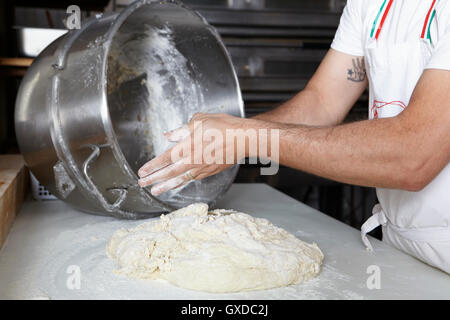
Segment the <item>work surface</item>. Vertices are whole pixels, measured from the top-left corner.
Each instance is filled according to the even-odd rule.
[[[16,221],[5,246],[0,253],[0,298],[51,299],[343,299],[450,298],[450,276],[427,265],[375,239],[371,239],[375,251],[371,253],[366,251],[361,243],[359,231],[335,220],[265,185],[259,184],[236,184],[219,203],[216,207],[233,209],[248,213],[254,216],[266,218],[276,225],[286,229],[307,242],[316,242],[324,253],[325,257],[322,271],[318,277],[303,284],[270,290],[230,294],[211,294],[186,290],[175,287],[163,281],[133,280],[114,274],[114,263],[106,257],[105,248],[111,234],[117,229],[123,227],[134,227],[143,221],[120,221],[109,218],[93,216],[76,211],[60,201],[41,202],[29,201],[25,204]],[[379,270],[381,289],[369,289],[366,283],[376,284],[372,276]]]

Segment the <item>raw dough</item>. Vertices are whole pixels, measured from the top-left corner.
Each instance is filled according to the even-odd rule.
[[[167,215],[162,215],[159,219],[144,223],[132,229],[121,229],[115,232],[108,243],[107,250],[108,256],[116,261],[120,268],[115,272],[132,277],[144,279],[164,279],[177,286],[194,290],[212,292],[234,292],[266,289],[296,284],[318,275],[323,258],[323,254],[316,244],[305,243],[286,231],[275,226],[265,219],[255,218],[243,213],[224,210],[216,210],[209,212],[207,204],[194,204]]]

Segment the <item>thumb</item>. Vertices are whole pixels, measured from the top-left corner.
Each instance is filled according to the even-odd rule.
[[[183,127],[167,132],[164,133],[164,136],[171,142],[179,142],[184,139],[188,137],[190,135],[190,131],[187,126],[183,126]]]

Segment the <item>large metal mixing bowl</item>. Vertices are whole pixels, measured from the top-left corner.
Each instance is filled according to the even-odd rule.
[[[120,13],[97,17],[85,22],[80,30],[71,31],[48,46],[34,62],[27,72],[21,84],[16,103],[16,132],[20,148],[31,171],[50,192],[78,209],[91,213],[133,219],[149,217],[195,202],[212,203],[229,188],[239,168],[234,167],[220,174],[201,181],[193,181],[185,187],[156,198],[137,185],[137,170],[146,162],[171,146],[161,137],[164,131],[174,129],[186,123],[195,112],[227,113],[243,117],[243,104],[237,79],[229,56],[218,34],[200,15],[175,1],[142,1],[134,3]]]

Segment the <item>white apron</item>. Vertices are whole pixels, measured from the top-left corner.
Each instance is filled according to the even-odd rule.
[[[373,250],[365,234],[378,226],[383,225],[383,241],[433,266],[450,273],[450,165],[447,165],[441,173],[425,188],[419,192],[411,192],[377,188],[377,195],[380,203],[374,207],[373,215],[361,228],[362,239],[368,250]],[[369,41],[366,51],[365,59],[370,91],[370,99],[369,112],[370,119],[379,118],[394,117],[407,108],[409,101],[417,82],[421,76],[428,61],[431,57],[433,46],[431,40],[424,31],[418,35],[417,39],[393,45],[385,45],[382,40],[381,25],[375,37]],[[429,25],[430,13],[424,13],[425,25]]]

